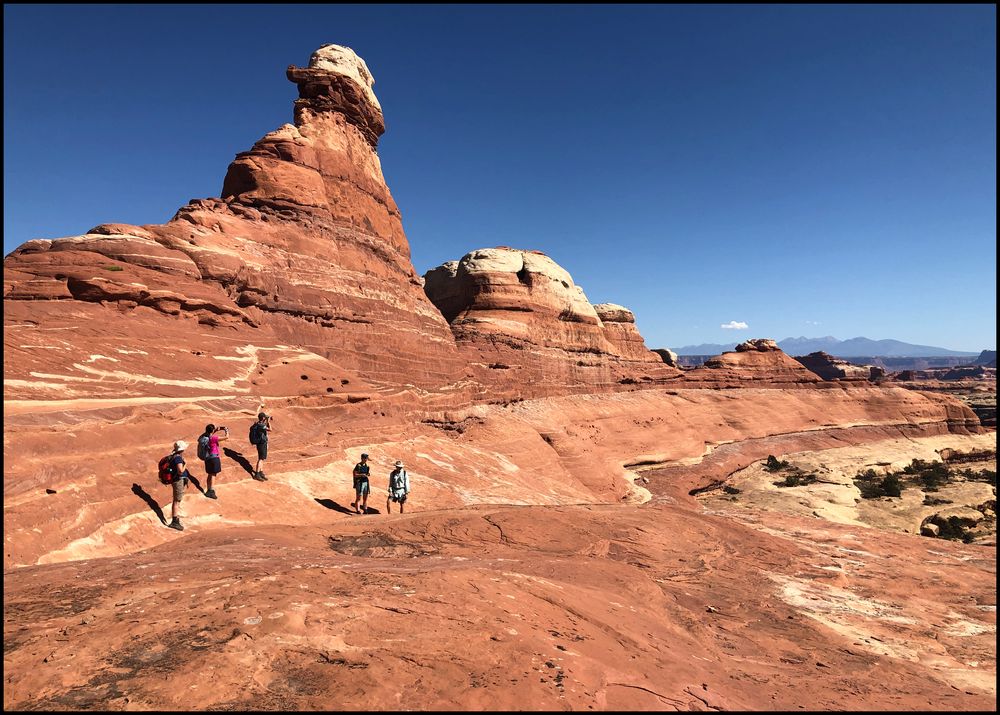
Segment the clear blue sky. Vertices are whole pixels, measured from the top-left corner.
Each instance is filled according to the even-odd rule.
[[[761,337],[818,336],[889,338],[968,351],[996,347],[996,10],[994,6],[197,6],[4,6],[4,253],[31,238],[77,235],[102,222],[161,223],[190,198],[218,196],[228,163],[267,132],[291,120],[295,88],[283,75],[288,64],[305,65],[314,49],[329,42],[351,46],[369,63],[388,127],[378,149],[388,183],[400,207],[418,273],[479,247],[501,245],[542,250],[572,273],[592,302],[617,302],[632,308],[650,348]],[[734,320],[748,329],[721,329]]]

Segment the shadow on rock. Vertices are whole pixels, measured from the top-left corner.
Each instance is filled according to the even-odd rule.
[[[166,523],[165,515],[157,502],[138,484],[134,483],[131,490],[134,494],[143,500],[153,511],[162,523]]]
[[[191,483],[197,488],[200,493],[205,494],[205,491],[201,485],[200,481],[195,477],[188,472],[188,478]]]
[[[253,475],[254,471],[253,467],[247,458],[243,456],[243,454],[227,447],[223,450],[225,455],[239,464],[245,471],[251,475]]]
[[[348,508],[331,499],[323,498],[325,499],[315,498],[315,501],[326,508],[345,514],[354,514],[355,510],[352,508]]]

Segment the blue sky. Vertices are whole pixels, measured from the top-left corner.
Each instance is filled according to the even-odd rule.
[[[650,348],[761,337],[819,336],[887,338],[970,351],[996,347],[996,10],[994,6],[271,6],[4,6],[4,253],[29,239],[76,235],[102,222],[162,223],[190,198],[218,196],[228,163],[264,134],[291,119],[295,88],[283,75],[288,64],[304,65],[314,49],[330,41],[354,48],[371,67],[388,128],[378,148],[387,181],[400,208],[418,273],[480,247],[503,245],[543,251],[567,269],[593,302],[616,302],[631,308]]]

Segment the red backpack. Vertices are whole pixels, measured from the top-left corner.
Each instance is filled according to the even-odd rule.
[[[162,484],[172,484],[174,480],[174,475],[171,469],[171,460],[174,454],[169,454],[163,457],[162,457],[158,464],[158,477]]]

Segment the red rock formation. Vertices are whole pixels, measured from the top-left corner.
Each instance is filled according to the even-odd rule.
[[[657,355],[646,348],[634,324],[634,315],[625,308],[612,304],[592,305],[567,272],[543,253],[502,247],[472,251],[459,261],[448,262],[424,274],[426,293],[450,323],[458,343],[477,367],[476,376],[495,394],[508,394],[520,397],[543,394],[563,394],[582,390],[597,391],[628,385],[652,384],[676,377],[680,372],[665,365]]]
[[[861,366],[852,364],[846,360],[837,358],[822,351],[818,351],[805,356],[798,356],[794,359],[825,380],[860,381],[874,381],[882,378],[886,375],[884,368],[870,365]]]
[[[295,121],[269,134],[230,164],[220,199],[192,200],[168,224],[139,227],[107,223],[80,237],[27,243],[5,259],[5,317],[8,322],[30,324],[42,301],[71,301],[58,311],[61,327],[74,330],[84,321],[105,324],[104,343],[131,350],[136,337],[169,334],[181,323],[184,331],[221,329],[220,340],[258,346],[292,345],[304,347],[342,372],[361,372],[376,382],[439,388],[460,380],[464,374],[449,328],[424,295],[412,265],[398,210],[385,184],[374,146],[383,129],[382,113],[370,86],[374,83],[363,61],[348,49],[328,44],[313,54],[308,68],[289,68],[288,77],[299,85],[300,97],[295,104]],[[101,387],[113,388],[116,378],[104,374]],[[71,368],[66,381],[89,377]],[[181,373],[198,368],[180,363],[172,366]],[[150,375],[161,370],[151,358]]]
[[[753,339],[737,345],[735,350],[707,360],[702,366],[685,373],[684,383],[702,386],[727,387],[775,386],[780,387],[822,386],[823,379],[786,354],[779,348],[773,339]]]
[[[664,363],[671,367],[680,368],[680,364],[678,356],[675,352],[669,349],[660,348],[652,350],[660,356]]]

